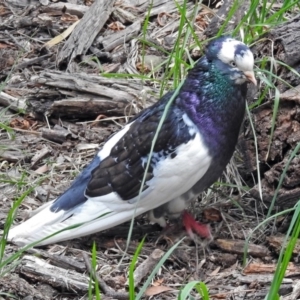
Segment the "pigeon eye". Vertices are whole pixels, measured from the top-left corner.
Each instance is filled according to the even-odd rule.
[[[236,67],[236,65],[235,61],[231,61],[230,64],[232,67]]]

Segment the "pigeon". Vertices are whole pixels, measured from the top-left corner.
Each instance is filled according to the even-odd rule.
[[[170,218],[182,216],[183,224],[189,234],[195,233],[206,239],[211,236],[209,225],[198,223],[186,209],[188,204],[202,192],[213,184],[222,174],[234,152],[245,111],[247,87],[248,82],[257,84],[254,73],[254,58],[250,49],[243,43],[228,36],[223,36],[212,41],[207,45],[205,53],[188,73],[186,78],[178,90],[166,93],[158,102],[142,111],[120,130],[111,136],[86,168],[77,177],[66,191],[55,200],[44,204],[30,219],[9,230],[8,240],[21,246],[40,241],[37,245],[45,245],[84,236],[111,228],[147,212],[150,220],[166,227],[166,215]],[[161,128],[157,129],[161,121]],[[51,235],[48,239],[44,238]]]

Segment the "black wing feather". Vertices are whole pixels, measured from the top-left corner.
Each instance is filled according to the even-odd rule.
[[[137,196],[139,192],[146,165],[146,161],[150,152],[152,141],[156,132],[159,122],[163,114],[166,105],[173,93],[167,93],[159,102],[145,110],[134,118],[131,126],[124,136],[120,139],[112,149],[110,155],[103,160],[98,167],[93,170],[91,179],[87,186],[86,195],[92,197],[103,196],[111,192],[115,192],[124,200],[129,200]],[[177,155],[173,153],[179,145],[186,143],[193,138],[190,134],[187,126],[182,119],[183,113],[176,105],[174,100],[168,112],[157,139],[154,149],[155,154],[152,158],[150,166],[146,177],[146,181],[153,178],[153,170],[157,162],[170,154],[172,158]],[[146,184],[143,189],[148,188]],[[110,188],[105,187],[107,184]]]

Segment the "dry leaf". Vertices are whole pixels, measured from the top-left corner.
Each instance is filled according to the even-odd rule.
[[[211,19],[207,16],[212,15],[212,12],[208,10],[204,10],[200,12],[196,17],[195,22],[199,28],[204,29],[202,30],[206,29],[209,23],[209,21],[207,20]]]
[[[286,91],[280,95],[280,100],[285,100],[294,101],[298,103],[300,103],[300,85],[297,86],[292,88]]]
[[[39,174],[43,174],[49,170],[48,166],[46,164],[40,167],[36,170],[35,169],[35,173]]]
[[[163,13],[158,14],[157,19],[157,23],[160,24],[158,25],[162,27],[166,26],[169,20],[170,17],[172,20],[172,15],[169,14],[165,12],[161,12]]]
[[[94,2],[94,0],[85,0],[84,3],[86,6],[91,6]]]
[[[160,279],[159,279],[152,284],[154,286],[159,286],[163,283],[164,279],[162,278]]]
[[[12,119],[10,122],[10,127],[15,128],[26,130],[28,130],[29,129],[31,125],[29,121],[24,119]]]
[[[173,288],[165,286],[152,286],[148,288],[145,292],[145,296],[152,296],[168,291],[170,291],[175,290]]]
[[[64,13],[61,18],[62,21],[67,22],[75,22],[79,20],[78,17],[79,16],[68,14],[69,13]]]
[[[91,127],[92,127],[98,124],[97,120],[98,122],[99,120],[107,118],[107,116],[103,114],[101,114],[97,116],[95,120],[91,125]]]
[[[11,47],[11,46],[5,43],[0,43],[0,49],[12,48]]]
[[[139,72],[144,74],[145,73],[149,72],[150,70],[146,67],[148,66],[143,65],[141,62],[137,62],[139,63],[136,63],[136,67]]]
[[[214,276],[218,274],[220,270],[221,267],[219,265],[216,269],[209,274],[210,276]]]
[[[8,10],[6,9],[7,8],[2,5],[0,5],[0,16],[2,16],[8,13]]]
[[[222,220],[222,216],[219,210],[215,208],[211,207],[212,208],[208,208],[203,211],[204,217],[206,220],[214,222],[221,222]]]
[[[44,13],[40,14],[38,16],[39,19],[47,23],[48,21],[48,24],[51,24],[53,21],[51,17],[48,15],[50,14]]]
[[[115,22],[114,22],[108,25],[108,29],[109,28],[115,31],[119,31],[125,29],[125,27],[121,22],[117,21]]]

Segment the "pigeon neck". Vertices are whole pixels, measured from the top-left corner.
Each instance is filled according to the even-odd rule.
[[[197,127],[204,141],[209,148],[212,155],[219,153],[220,148],[226,149],[236,144],[245,109],[246,84],[236,85],[230,84],[230,79],[215,72],[211,69],[206,71],[198,69],[198,73],[193,71],[187,78],[178,96],[177,101],[178,105],[183,109],[191,120]],[[234,150],[230,149],[228,153]]]

